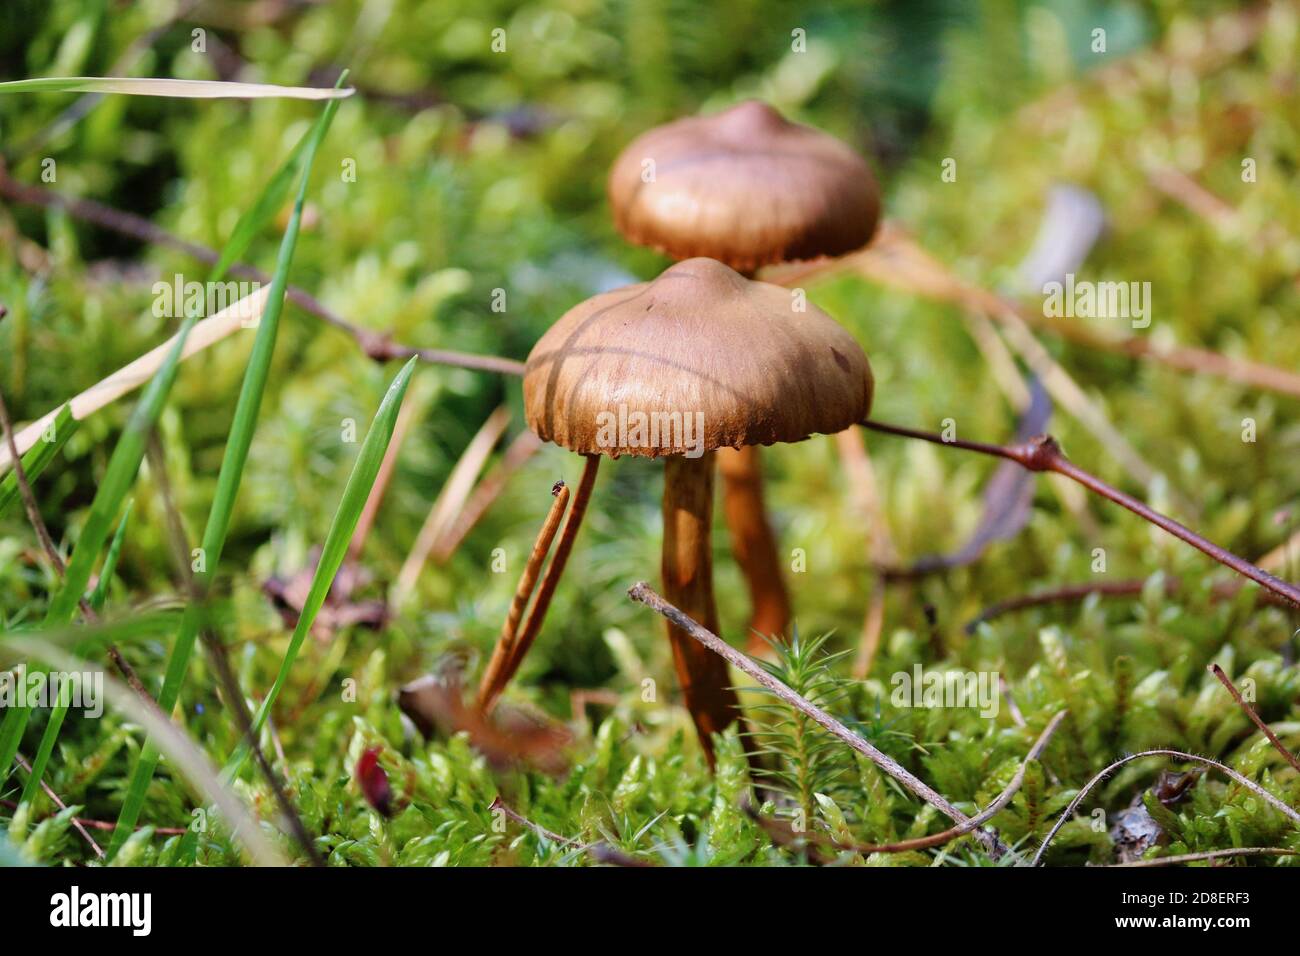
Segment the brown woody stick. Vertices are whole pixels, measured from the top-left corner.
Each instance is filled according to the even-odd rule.
[[[491,658],[480,683],[477,699],[478,708],[489,714],[509,676],[505,674],[505,667],[511,659],[520,621],[535,587],[543,565],[568,504],[570,493],[563,481],[557,481],[552,488],[554,499],[536,539],[518,584]]]
[[[1290,752],[1276,735],[1263,721],[1253,707],[1248,704],[1220,666],[1216,663],[1211,665],[1207,668],[1225,687],[1234,700],[1276,749],[1296,771],[1300,773],[1300,762],[1295,755]]]
[[[72,825],[88,844],[99,859],[106,859],[106,854],[86,829],[84,821],[76,817],[72,817]],[[52,788],[49,783],[42,779],[40,783],[41,788],[57,807],[61,811],[67,810],[67,805]],[[31,765],[21,753],[15,753],[15,760],[29,775],[32,771]],[[1,801],[7,806],[17,809],[20,804],[10,801]]]
[[[142,217],[90,200],[73,198],[12,180],[0,164],[0,196],[25,204],[63,209],[74,218],[152,244],[168,246],[179,250],[201,262],[214,265],[220,257],[218,252],[204,245],[180,238]],[[392,341],[380,332],[357,325],[343,318],[303,289],[289,285],[285,296],[305,311],[351,336],[368,356],[378,361],[418,356],[428,362],[508,375],[522,376],[525,364],[510,359],[444,350],[417,348]],[[269,286],[272,278],[260,269],[238,262],[228,270],[232,276],[259,281]]]
[[[1094,593],[1109,598],[1141,595],[1147,583],[1146,579],[1125,579],[1121,580],[1076,584],[1020,595],[991,604],[965,625],[966,633],[974,633],[978,625],[1011,612],[1054,604],[1081,601]],[[1210,592],[1211,600],[1232,599],[1246,582],[1235,578],[1215,583]],[[1290,608],[1291,602],[1270,591],[1260,591],[1257,596],[1257,603]],[[1178,593],[1182,581],[1176,578],[1167,578],[1165,585],[1166,594],[1172,597]]]
[[[1213,767],[1226,775],[1284,814],[1296,824],[1300,824],[1300,813],[1253,781],[1220,762],[1206,757],[1169,749],[1152,749],[1123,757],[1103,769],[1086,784],[1062,813],[1034,856],[1031,865],[1037,866],[1057,833],[1073,816],[1080,804],[1096,786],[1121,767],[1134,761],[1154,756],[1164,756],[1186,761],[1198,762]]]
[[[1186,863],[1212,860],[1231,857],[1300,855],[1300,851],[1282,848],[1266,847],[1251,847],[1247,848],[1229,848],[1150,859],[1142,859],[1129,862],[1107,865],[1114,868],[1138,868],[1159,867]]]
[[[1054,472],[1070,478],[1089,490],[1122,506],[1228,567],[1300,607],[1300,588],[1279,579],[1242,558],[1217,545],[1183,525],[1153,510],[1143,503],[1076,466],[1066,458],[1053,438],[1049,436],[1039,436],[1022,445],[1004,446],[960,440],[947,440],[937,434],[871,421],[863,421],[862,426],[877,431],[973,451],[1013,461],[1030,471],[1041,472]]]
[[[965,823],[936,834],[895,843],[874,845],[846,844],[830,839],[824,841],[832,850],[850,850],[863,855],[874,853],[896,853],[922,850],[942,845],[971,832],[992,818],[1009,804],[1022,785],[1029,763],[1039,758],[1067,713],[1063,710],[1054,715],[1029,751],[1007,787],[984,809]]]
[[[728,662],[770,691],[783,702],[805,714],[847,745],[865,756],[919,798],[939,810],[959,825],[966,824],[971,820],[940,794],[828,713],[800,696],[785,684],[659,595],[646,582],[640,582],[629,588],[628,595],[663,616],[681,632]],[[993,855],[1001,855],[1009,850],[993,832],[980,828],[971,832]]]

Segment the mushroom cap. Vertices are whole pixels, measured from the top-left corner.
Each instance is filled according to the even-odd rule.
[[[526,421],[538,436],[581,454],[696,457],[715,448],[800,441],[813,434],[840,432],[867,417],[875,385],[867,357],[854,338],[826,314],[807,302],[799,312],[792,290],[747,279],[715,260],[698,258],[677,263],[654,280],[597,295],[568,311],[537,341],[528,358],[523,384]]]
[[[607,189],[615,225],[629,241],[656,249],[676,259],[707,255],[746,273],[768,264],[844,254],[865,246],[874,234],[880,214],[879,190],[867,162],[847,145],[828,134],[788,121],[766,103],[749,100],[717,114],[682,119],[647,131],[622,151],[611,169]],[[653,160],[654,181],[643,181],[647,160]]]

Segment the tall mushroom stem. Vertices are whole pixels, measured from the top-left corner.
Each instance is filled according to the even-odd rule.
[[[712,452],[695,459],[677,456],[666,458],[663,504],[664,535],[662,561],[662,573],[667,599],[709,630],[718,633],[718,617],[713,588],[711,537],[714,463]],[[738,699],[731,687],[726,662],[697,643],[685,632],[669,621],[667,628],[678,679],[710,767],[715,764],[711,735],[721,731],[740,716]]]
[[[723,506],[733,554],[743,573],[751,599],[750,653],[763,654],[767,649],[758,635],[780,637],[786,634],[791,616],[790,599],[781,569],[776,540],[767,517],[762,486],[761,452],[758,446],[725,447],[718,450],[718,468],[723,480]]]

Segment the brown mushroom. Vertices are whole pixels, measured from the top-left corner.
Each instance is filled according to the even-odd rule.
[[[876,228],[880,212],[878,187],[866,161],[842,141],[812,128],[789,122],[766,103],[750,100],[714,115],[686,118],[650,130],[631,142],[614,163],[608,181],[608,195],[616,226],[631,242],[655,248],[676,259],[707,255],[745,274],[764,265],[843,254],[867,245]]]
[[[665,457],[663,573],[666,598],[711,630],[718,631],[711,558],[713,452],[717,449],[801,441],[813,434],[842,431],[867,417],[874,385],[867,357],[851,335],[814,306],[796,313],[788,289],[747,279],[715,260],[699,258],[677,263],[653,281],[598,295],[569,311],[546,332],[529,355],[524,381],[525,418],[538,436],[584,455]],[[706,754],[712,763],[711,736],[740,716],[724,662],[669,625],[676,671]]]
[[[867,163],[847,145],[822,132],[790,122],[765,103],[750,100],[714,115],[686,118],[648,131],[630,144],[617,158],[608,179],[608,194],[616,226],[629,239],[679,259],[706,255],[748,275],[765,264],[844,254],[868,244],[877,227],[880,209],[878,187]],[[723,502],[734,554],[745,575],[752,602],[751,630],[766,635],[784,635],[789,623],[790,602],[763,500],[760,453],[754,446],[719,451],[718,464],[724,483]]]

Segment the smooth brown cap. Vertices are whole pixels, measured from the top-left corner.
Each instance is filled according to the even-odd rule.
[[[879,222],[879,192],[874,176],[863,158],[841,141],[825,133],[786,120],[769,105],[751,100],[711,116],[686,118],[645,132],[624,150],[613,165],[606,188],[616,226],[631,242],[652,247],[676,259],[707,255],[746,273],[768,264],[844,254],[867,245]],[[644,181],[649,161],[653,162],[654,181]]]
[[[523,383],[527,423],[540,437],[582,454],[694,457],[720,447],[801,441],[813,434],[840,432],[868,416],[874,383],[867,357],[853,337],[822,311],[797,299],[790,289],[746,279],[718,261],[698,257],[674,265],[654,280],[598,295],[571,309],[542,336],[529,355]]]

